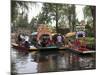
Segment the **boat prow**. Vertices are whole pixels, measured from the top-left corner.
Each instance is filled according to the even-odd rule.
[[[31,46],[28,48],[27,48],[23,46],[21,46],[15,43],[12,43],[12,47],[19,50],[25,50],[30,51],[37,50],[37,48],[33,46]]]

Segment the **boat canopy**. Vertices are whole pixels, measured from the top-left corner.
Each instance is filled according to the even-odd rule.
[[[51,40],[52,38],[52,34],[49,28],[45,25],[40,25],[37,30],[37,40],[39,41],[41,36],[44,35],[49,35]]]
[[[32,35],[37,35],[38,32],[34,32],[32,33],[30,34]]]
[[[70,32],[65,35],[66,37],[70,37],[76,35],[76,32]]]

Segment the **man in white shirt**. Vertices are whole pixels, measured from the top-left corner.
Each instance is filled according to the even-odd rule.
[[[26,35],[25,37],[25,41],[27,41],[28,43],[29,39],[29,36]]]

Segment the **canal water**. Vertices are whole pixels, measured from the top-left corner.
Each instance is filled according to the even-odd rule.
[[[21,51],[11,48],[11,72],[14,74],[30,74],[35,73],[50,72],[66,71],[80,70],[95,69],[95,54],[87,55],[82,56],[75,53],[70,52],[66,50],[67,51],[47,51],[47,50],[43,52],[36,51],[30,52]]]

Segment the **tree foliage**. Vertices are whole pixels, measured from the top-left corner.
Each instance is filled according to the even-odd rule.
[[[28,10],[28,3],[23,1],[11,1],[11,23],[12,21],[13,23],[14,19],[15,21],[19,14],[20,14],[24,15],[26,10],[27,12]],[[21,13],[19,9],[23,10],[21,11]]]
[[[42,8],[42,12],[37,16],[38,20],[38,23],[48,24],[53,22],[51,21],[55,21],[56,22],[55,27],[56,25],[56,30],[58,33],[59,28],[61,27],[65,27],[66,28],[70,27],[72,31],[74,31],[75,21],[76,17],[75,19],[76,15],[75,10],[75,5],[62,4],[58,4],[44,3]],[[68,25],[69,23],[69,27]]]
[[[94,6],[85,6],[84,9],[83,13],[84,11],[84,16],[86,20],[87,18],[87,27],[86,27],[88,32],[88,36],[89,35],[95,36],[95,32],[96,22],[96,7]]]
[[[16,23],[18,28],[19,27],[23,27],[21,28],[25,27],[28,27],[28,21],[27,14],[24,18],[22,15],[20,15],[18,21]]]

